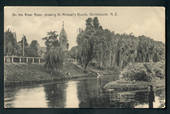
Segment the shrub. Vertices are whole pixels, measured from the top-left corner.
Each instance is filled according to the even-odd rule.
[[[164,62],[158,62],[156,63],[137,63],[126,66],[123,70],[120,75],[120,78],[130,81],[146,81],[148,82],[152,80],[152,79],[157,77],[158,78],[164,78],[165,76],[165,66]]]

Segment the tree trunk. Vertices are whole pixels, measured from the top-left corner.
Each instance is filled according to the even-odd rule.
[[[85,66],[84,64],[84,69],[85,71],[87,67],[89,62],[86,62]]]

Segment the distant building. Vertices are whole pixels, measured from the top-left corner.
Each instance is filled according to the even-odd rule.
[[[68,51],[69,46],[67,38],[67,35],[64,28],[64,23],[63,21],[62,29],[59,36],[59,40],[60,44],[64,51]]]

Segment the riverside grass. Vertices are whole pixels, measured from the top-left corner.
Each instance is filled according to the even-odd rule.
[[[76,76],[80,76],[84,75],[83,71],[82,70],[77,68],[76,65],[69,63],[64,65],[63,71],[60,73],[58,73],[54,75],[52,75],[45,69],[43,64],[14,64],[8,63],[10,64],[5,64],[4,67],[4,78],[5,82],[17,82],[34,81],[44,81],[44,80],[48,81],[48,80],[50,81],[58,79],[62,79],[64,75],[66,72],[70,72],[70,73],[72,77]]]

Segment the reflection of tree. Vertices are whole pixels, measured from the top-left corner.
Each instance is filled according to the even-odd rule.
[[[103,107],[115,107],[122,108],[120,107],[127,108],[133,108],[135,103],[135,101],[133,100],[129,100],[128,94],[127,96],[126,94],[121,97],[121,100],[116,99],[117,97],[116,98],[117,93],[113,92],[102,91],[98,97],[97,92],[97,81],[95,80],[84,80],[80,82],[78,88],[78,96],[80,100],[80,108],[86,108]],[[133,96],[129,96],[134,98],[133,99],[135,98],[134,93]],[[124,102],[121,101],[123,100]],[[126,102],[127,101],[129,102]]]
[[[161,99],[165,99],[165,88],[155,91],[155,95],[160,97]]]
[[[44,85],[46,96],[46,98],[48,102],[48,107],[56,108],[57,107],[61,107],[59,108],[64,107],[65,99],[65,87],[66,89],[65,84],[50,84],[48,85]]]
[[[85,108],[89,107],[90,103],[90,97],[96,96],[96,80],[84,80],[80,81],[80,82],[77,88],[78,88],[78,97],[80,101],[80,108]]]
[[[77,84],[77,91],[79,102],[79,107],[82,108],[92,108],[99,107],[103,108],[105,107],[124,108],[133,108],[138,105],[148,104],[148,92],[146,91],[130,92],[132,91],[126,92],[118,92],[114,91],[110,92],[106,91],[103,90],[98,97],[97,92],[97,83],[96,79],[85,79],[87,80],[82,80],[78,83]],[[66,101],[65,97],[66,99],[65,91],[67,87],[66,88],[65,84],[53,84],[51,85],[46,85],[44,86],[46,94],[46,98],[48,102],[48,107],[64,107]],[[156,95],[162,96],[163,93],[164,95],[164,91],[160,90],[155,92]]]
[[[103,91],[101,94],[101,96],[97,96],[96,94],[89,94],[89,97],[86,93],[87,96],[85,100],[82,100],[83,97],[84,99],[85,94],[82,94],[82,98],[78,98],[81,99],[80,107],[86,107],[84,108],[93,107],[107,107],[124,108],[134,108],[136,104],[143,104],[148,103],[148,96],[147,92],[125,93],[126,94],[122,93],[121,92],[121,96],[119,93],[115,92],[109,92]],[[85,90],[89,90],[90,88],[89,84],[85,81],[84,84],[86,85],[82,86],[88,88]],[[83,90],[85,89],[80,89]],[[91,91],[90,93],[92,93]]]
[[[108,99],[107,99],[108,97],[106,95],[102,96],[98,96],[97,93],[98,89],[97,91],[97,82],[95,78],[94,80],[92,79],[87,80],[89,79],[81,81],[80,82],[78,86],[78,95],[80,102],[79,107],[82,108],[87,108],[102,107],[108,107]]]
[[[134,92],[136,93],[130,92],[126,92],[128,93],[121,93],[118,95],[121,97],[117,100],[113,101],[112,100],[111,107],[122,108],[135,108],[133,107],[137,104],[141,104],[148,103],[148,93],[146,92]]]
[[[129,102],[125,102],[113,101],[111,105],[110,106],[110,107],[119,108],[133,108],[134,106],[134,101]]]
[[[140,92],[136,92],[134,98],[135,101],[141,104],[148,103],[148,92],[147,91],[144,91]]]

